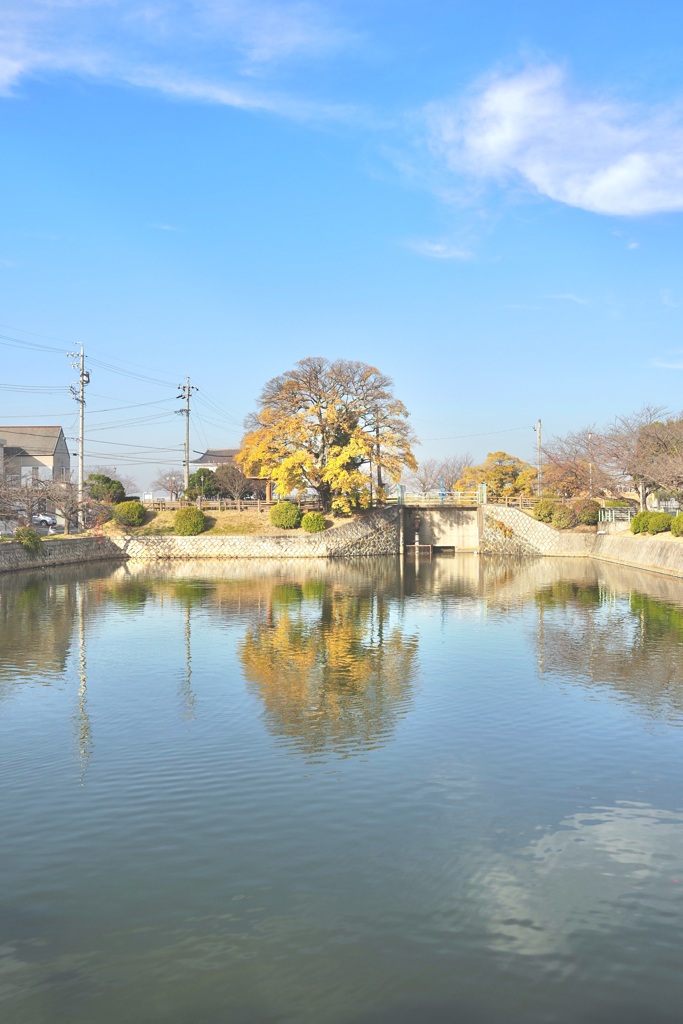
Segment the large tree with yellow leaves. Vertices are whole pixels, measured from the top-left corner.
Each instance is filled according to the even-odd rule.
[[[404,468],[415,469],[416,463],[410,446],[414,440],[405,406],[393,395],[393,381],[376,368],[360,362],[309,357],[298,362],[294,368],[269,381],[264,387],[258,401],[259,411],[247,418],[245,435],[237,459],[246,475],[270,478],[282,494],[314,488],[324,509],[337,508],[342,510],[368,505],[371,485],[370,467],[378,468],[382,482],[398,481]]]

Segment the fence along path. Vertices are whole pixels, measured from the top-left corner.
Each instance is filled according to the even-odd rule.
[[[258,499],[242,499],[238,500],[223,498],[209,499],[205,498],[196,500],[184,499],[154,499],[143,502],[145,508],[157,511],[172,511],[184,507],[199,507],[205,511],[222,511],[235,510],[244,511],[248,510],[265,511],[278,504],[278,501],[269,501]],[[303,510],[316,510],[320,507],[317,498],[301,498],[294,502]]]

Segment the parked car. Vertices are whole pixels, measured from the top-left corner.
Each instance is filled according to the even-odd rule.
[[[47,513],[41,513],[32,516],[32,524],[34,525],[50,527],[51,526],[56,526],[57,521],[54,515]]]

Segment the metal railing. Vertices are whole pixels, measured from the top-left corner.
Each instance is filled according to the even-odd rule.
[[[626,507],[600,508],[598,515],[599,522],[629,522],[637,512],[632,506]]]

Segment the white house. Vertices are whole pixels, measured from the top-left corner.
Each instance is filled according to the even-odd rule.
[[[23,483],[33,480],[42,480],[58,482],[67,482],[70,477],[70,455],[63,431],[60,426],[28,426],[16,427],[0,425],[0,474],[9,481]]]

